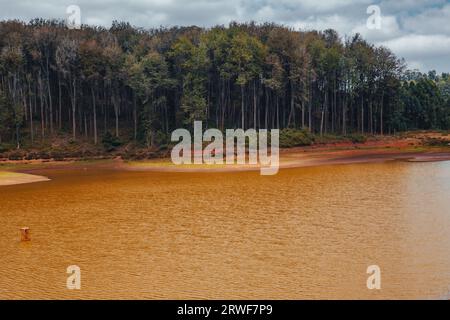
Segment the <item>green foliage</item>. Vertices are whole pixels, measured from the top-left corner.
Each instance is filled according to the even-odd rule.
[[[160,149],[167,145],[168,142],[169,144],[170,139],[168,135],[163,132],[159,130],[154,135],[154,144],[158,146]]]
[[[194,121],[206,121],[206,111],[207,103],[205,99],[202,94],[202,89],[194,85],[190,90],[186,90],[182,98],[182,103],[181,108],[184,113],[183,119],[183,123],[185,126],[192,127]]]
[[[13,147],[13,146],[9,144],[5,143],[0,143],[0,153],[3,153],[8,151],[14,148]]]
[[[154,132],[162,127],[163,120],[161,111],[167,108],[167,98],[163,95],[158,95],[159,92],[169,89],[174,86],[175,82],[170,77],[167,62],[163,56],[154,50],[142,56],[134,55],[130,54],[126,57],[124,66],[127,77],[126,81],[128,85],[134,92],[135,98],[139,100],[141,104],[139,114],[141,124],[139,137],[146,142],[150,147],[154,142]]]
[[[360,134],[350,134],[352,135],[347,135],[346,138],[350,140],[353,143],[365,143],[367,140],[367,136]]]
[[[265,54],[266,49],[262,43],[257,38],[253,37],[246,33],[242,32],[239,32],[232,37],[230,50],[227,61],[230,68],[231,73],[236,76],[236,83],[241,86],[246,84],[253,78],[261,73],[261,67]]]
[[[11,103],[4,93],[0,90],[0,137],[4,135],[10,128],[13,122],[13,117]]]
[[[437,147],[445,147],[450,145],[450,144],[449,140],[439,138],[435,138],[427,137],[424,142],[424,145],[428,146]]]
[[[67,156],[68,155],[64,152],[60,150],[52,150],[51,153],[51,158],[56,161],[64,161]]]
[[[202,39],[197,47],[188,37],[184,36],[178,39],[171,48],[169,55],[175,62],[180,71],[180,74],[183,85],[183,94],[181,98],[181,109],[183,112],[183,125],[191,127],[194,121],[206,121],[206,115],[207,102],[205,97],[207,93],[207,84],[208,70],[210,61],[207,55],[207,47]]]
[[[324,144],[333,143],[346,142],[348,141],[348,137],[347,136],[331,134],[323,134],[322,136],[318,135],[315,136],[315,143],[318,144]]]
[[[317,142],[326,142],[351,132],[361,133],[361,137],[351,138],[359,143],[363,134],[381,134],[413,129],[450,129],[450,76],[432,71],[426,74],[405,69],[405,64],[386,48],[369,43],[359,35],[344,40],[333,30],[303,32],[274,24],[232,23],[228,26],[216,26],[211,28],[183,27],[142,30],[124,22],[114,22],[110,29],[86,26],[78,32],[65,28],[63,24],[40,19],[28,24],[17,21],[0,21],[0,140],[21,147],[21,141],[27,146],[36,145],[37,141],[46,141],[58,134],[72,133],[73,145],[79,145],[81,137],[97,145],[97,137],[114,128],[115,137],[106,133],[104,145],[107,150],[113,150],[132,139],[151,148],[167,145],[167,138],[172,130],[181,127],[191,128],[196,119],[213,128],[294,128],[283,132],[285,146],[311,144],[314,137],[302,129],[308,127],[311,132],[319,135]]]
[[[115,150],[123,144],[123,142],[117,137],[113,135],[108,131],[109,132],[106,132],[102,138],[102,142],[104,149],[108,152],[114,151]]]
[[[314,135],[310,133],[306,130],[299,130],[288,128],[280,131],[280,147],[285,148],[289,148],[299,146],[308,146],[314,144]]]

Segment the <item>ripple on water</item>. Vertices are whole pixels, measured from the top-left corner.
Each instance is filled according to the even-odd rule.
[[[44,184],[5,187],[0,194],[0,298],[32,299],[37,298],[204,299],[399,298],[433,298],[447,296],[450,283],[450,181],[450,163],[393,163],[365,164],[283,170],[275,177],[262,177],[256,172],[226,173],[161,173],[96,171],[92,172],[69,171],[45,172],[52,180]],[[382,270],[382,291],[371,292],[365,287],[367,266],[378,263]],[[73,264],[79,265],[82,271],[82,291],[66,290],[66,267]],[[19,243],[18,228],[26,225],[32,228],[32,243]]]

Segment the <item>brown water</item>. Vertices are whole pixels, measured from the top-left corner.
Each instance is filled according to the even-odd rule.
[[[412,163],[392,162],[380,164],[364,164],[283,170],[275,177],[261,177],[258,172],[236,173],[159,173],[103,171],[89,167],[85,170],[58,170],[39,172],[50,177],[53,181],[0,188],[0,298],[123,298],[165,299],[208,298],[278,299],[343,298],[447,298],[450,286],[450,162],[432,163]],[[381,291],[371,291],[366,288],[367,267],[374,264],[381,266],[382,278]],[[81,269],[82,288],[78,291],[66,289],[66,267],[77,264]],[[19,243],[18,228],[29,225],[33,240],[29,243]]]

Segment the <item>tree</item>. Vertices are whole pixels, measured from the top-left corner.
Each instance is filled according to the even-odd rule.
[[[232,37],[230,50],[227,63],[229,65],[231,73],[236,78],[236,84],[240,87],[241,95],[241,126],[243,130],[245,127],[245,87],[249,81],[258,76],[262,73],[261,65],[265,58],[266,48],[258,39],[238,30],[237,33]]]
[[[346,135],[355,132],[374,134],[411,129],[448,129],[450,124],[450,81],[448,73],[440,75],[433,71],[425,73],[415,70],[405,70],[404,62],[387,49],[370,43],[357,34],[342,41],[335,30],[301,32],[275,24],[237,23],[205,29],[193,26],[144,30],[123,22],[114,22],[110,29],[84,26],[79,30],[68,30],[62,21],[36,19],[28,23],[13,21],[0,21],[0,90],[2,97],[0,134],[2,141],[22,147],[24,142],[34,143],[38,135],[43,142],[50,142],[55,133],[71,136],[71,140],[98,143],[100,134],[104,137],[111,131],[116,142],[132,142],[157,148],[172,130],[181,126],[190,127],[194,120],[202,120],[206,127],[214,126],[222,130],[239,127],[308,129],[311,133],[324,134],[329,133]]]
[[[73,140],[76,140],[76,121],[77,99],[78,92],[77,91],[79,79],[79,58],[78,51],[79,43],[76,39],[64,38],[60,42],[56,50],[56,59],[57,65],[63,76],[69,93],[72,111],[71,117],[72,121],[72,136]],[[42,100],[41,103],[42,106]],[[42,118],[42,112],[41,115]]]
[[[176,67],[180,72],[182,87],[181,107],[184,114],[184,119],[183,124],[192,127],[194,121],[206,121],[208,114],[207,91],[208,71],[210,67],[209,60],[207,53],[207,47],[202,39],[198,45],[194,45],[191,40],[184,36],[178,39],[173,45],[169,55],[174,61]]]
[[[97,41],[93,39],[82,42],[79,50],[82,79],[86,81],[90,88],[92,99],[92,111],[94,131],[94,143],[97,144],[98,142],[97,117],[97,97],[96,92],[98,91],[98,87],[99,83],[104,76],[106,71],[103,62],[103,55],[102,48],[99,46]]]
[[[114,111],[115,121],[115,136],[119,138],[119,119],[121,104],[121,97],[122,93],[120,90],[120,85],[123,80],[124,76],[122,67],[124,62],[125,57],[121,48],[115,36],[111,34],[111,36],[105,39],[105,47],[103,51],[103,57],[105,65],[105,79],[106,85],[110,94],[111,103],[113,107]]]
[[[151,52],[143,57],[139,58],[132,56],[127,57],[126,62],[128,73],[128,85],[135,91],[136,95],[142,106],[141,118],[145,136],[145,140],[148,146],[153,146],[156,132],[162,125],[161,116],[161,111],[166,112],[165,108],[166,100],[165,96],[161,94],[166,89],[171,87],[173,83],[169,77],[168,66],[163,56],[156,52]]]

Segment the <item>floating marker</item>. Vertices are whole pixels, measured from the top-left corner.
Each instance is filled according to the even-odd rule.
[[[24,227],[20,229],[21,235],[21,240],[22,242],[27,241],[31,241],[31,239],[30,228],[28,227]]]

